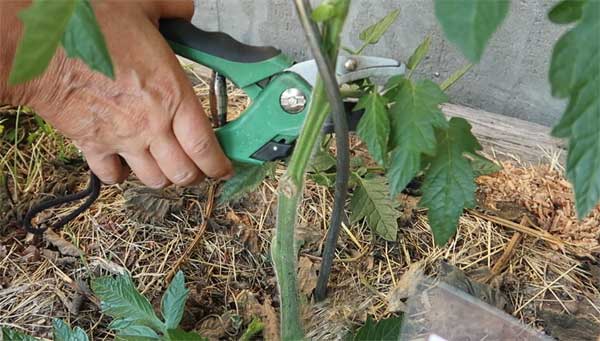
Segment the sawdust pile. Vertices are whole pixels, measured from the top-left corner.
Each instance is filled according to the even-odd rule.
[[[43,133],[31,143],[0,140],[0,165],[8,176],[8,185],[0,190],[0,324],[29,332],[41,337],[50,337],[52,318],[61,318],[86,330],[93,340],[113,339],[107,327],[110,320],[101,316],[97,301],[87,288],[90,279],[100,275],[130,272],[141,290],[157,308],[167,284],[165,278],[198,234],[200,226],[207,225],[199,243],[183,266],[190,293],[182,326],[186,329],[194,329],[213,339],[238,339],[254,316],[259,316],[266,324],[265,337],[275,340],[278,327],[278,302],[275,278],[269,255],[269,247],[275,225],[276,179],[264,182],[259,189],[237,203],[214,208],[211,216],[205,216],[211,183],[192,189],[174,189],[149,193],[134,181],[104,188],[100,200],[87,212],[56,235],[33,239],[18,228],[17,218],[41,193],[56,194],[84,186],[87,180],[84,165],[56,160],[58,154],[77,157],[56,135]],[[307,307],[304,312],[310,334],[315,339],[338,339],[365,321],[368,315],[380,318],[404,311],[412,280],[417,275],[436,276],[442,259],[457,267],[471,279],[484,283],[494,290],[494,295],[472,294],[503,309],[533,328],[553,331],[543,316],[553,311],[595,324],[600,323],[600,282],[598,210],[579,224],[576,220],[569,185],[554,167],[543,166],[525,168],[506,163],[501,173],[479,179],[481,202],[487,209],[466,212],[461,219],[457,236],[444,248],[434,246],[424,210],[417,207],[418,197],[405,194],[401,197],[401,226],[396,243],[376,239],[365,224],[343,227],[331,278],[330,300]],[[330,191],[308,181],[303,201],[299,207],[300,287],[307,294],[314,288],[333,198]],[[232,113],[237,114],[248,102],[240,92],[231,91]],[[206,94],[207,84],[200,77],[196,84],[197,93]],[[506,214],[505,203],[518,207],[520,214]],[[71,174],[67,189],[53,184],[65,183],[65,174]],[[14,123],[13,109],[1,113]],[[30,116],[23,115],[21,126],[32,124]],[[529,217],[533,224],[526,224],[523,213]]]

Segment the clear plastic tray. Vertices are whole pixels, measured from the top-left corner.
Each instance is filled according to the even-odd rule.
[[[401,336],[400,340],[413,341],[470,341],[523,340],[542,341],[553,339],[528,327],[510,315],[442,282],[436,282],[425,279],[417,287],[414,294],[407,302],[407,311],[404,315]]]

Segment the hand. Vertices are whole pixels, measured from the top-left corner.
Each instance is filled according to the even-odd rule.
[[[84,154],[91,169],[105,184],[123,182],[129,172],[118,156],[123,158],[140,180],[149,187],[162,188],[170,184],[187,185],[197,183],[206,176],[213,178],[228,178],[233,172],[231,163],[223,153],[208,120],[175,56],[157,29],[159,18],[168,17],[192,18],[193,1],[116,1],[102,0],[92,4],[108,45],[115,68],[116,81],[90,70],[82,61],[67,58],[62,50],[58,51],[45,74],[41,78],[10,90],[13,104],[28,104],[55,128],[74,141]],[[5,36],[7,27],[0,27]],[[18,7],[23,8],[25,4],[21,3]]]

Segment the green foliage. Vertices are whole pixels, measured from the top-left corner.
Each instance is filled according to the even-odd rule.
[[[102,277],[93,281],[92,288],[96,295],[100,297],[103,312],[117,320],[123,319],[132,324],[149,327],[155,330],[164,331],[166,328],[162,321],[157,317],[153,310],[152,306],[148,300],[138,292],[130,276],[126,275],[115,277]]]
[[[381,341],[394,340],[400,340],[402,319],[401,317],[391,317],[378,321],[374,321],[371,316],[368,316],[367,320],[361,328],[360,327],[352,339],[354,341],[371,341],[376,340]]]
[[[479,61],[490,38],[507,15],[509,8],[510,0],[435,0],[435,13],[448,40],[458,46],[462,52],[470,61],[475,62]]]
[[[455,232],[458,220],[465,207],[473,207],[475,203],[475,195],[476,185],[474,181],[475,175],[471,164],[464,154],[469,153],[474,154],[482,148],[470,131],[471,127],[467,121],[461,118],[452,118],[449,123],[449,127],[444,129],[437,129],[437,135],[438,145],[435,156],[431,157],[431,163],[426,173],[423,185],[423,195],[420,204],[428,208],[428,214],[429,222],[433,232],[436,245],[444,245]]]
[[[548,15],[549,19],[553,22],[557,24],[569,24],[578,21],[582,16],[584,3],[588,0],[563,0],[554,6]]]
[[[323,2],[318,6],[314,9],[311,16],[314,21],[319,22],[323,22],[328,20],[334,17],[335,15],[335,6],[328,2]]]
[[[416,69],[426,55],[429,51],[430,46],[431,42],[431,37],[429,34],[418,46],[410,57],[406,65],[408,69],[412,72],[412,70]]]
[[[276,165],[276,163],[268,162],[261,165],[242,163],[234,163],[235,174],[234,177],[226,181],[221,188],[218,203],[222,204],[240,199],[242,197],[246,194],[256,189],[266,177],[273,173]]]
[[[35,0],[30,7],[20,13],[19,16],[23,22],[24,26],[24,33],[21,42],[17,48],[9,80],[10,85],[24,82],[32,79],[43,73],[54,55],[76,6],[76,0],[52,1],[54,0]]]
[[[263,330],[265,325],[259,318],[254,318],[251,322],[242,336],[241,335],[240,341],[248,341],[252,340],[254,336],[255,336]]]
[[[398,225],[397,221],[399,214],[395,207],[395,203],[392,201],[387,189],[386,178],[379,176],[368,176],[364,178],[356,175],[353,175],[358,184],[352,197],[351,204],[351,209],[352,213],[350,219],[352,223],[365,219],[374,232],[386,240],[391,241],[396,240]]]
[[[79,58],[84,62],[92,69],[102,73],[112,79],[114,79],[114,69],[110,55],[99,26],[97,22],[90,1],[78,0],[74,12],[70,19],[62,39],[62,43],[69,57],[74,58]]]
[[[184,272],[179,271],[174,277],[163,297],[161,304],[162,315],[165,320],[165,324],[168,329],[174,329],[178,327],[181,321],[184,311],[185,305],[189,292],[185,287]]]
[[[473,66],[473,64],[469,63],[456,71],[440,84],[440,88],[443,92],[447,90],[465,75]]]
[[[500,165],[482,156],[477,154],[468,153],[466,154],[470,161],[473,170],[476,176],[487,175],[496,173],[504,169]]]
[[[88,337],[82,329],[78,327],[72,329],[63,321],[59,319],[53,319],[53,331],[54,341],[88,341]]]
[[[189,332],[187,332],[181,329],[169,329],[168,331],[167,329],[165,341],[208,341],[208,339],[202,337],[195,333]]]
[[[600,199],[600,119],[600,64],[598,60],[600,53],[600,1],[587,1],[583,6],[583,14],[575,26],[561,37],[554,48],[549,75],[552,88],[552,94],[559,98],[570,98],[566,111],[558,124],[553,130],[553,136],[569,139],[569,150],[567,160],[567,176],[573,185],[574,189],[578,216],[582,218],[587,215]]]
[[[389,167],[391,171],[387,174],[390,179],[391,191],[393,196],[403,190],[408,183],[416,174],[419,169],[421,154],[432,155],[436,152],[436,142],[435,129],[447,127],[447,122],[438,105],[448,100],[446,96],[440,89],[438,85],[428,80],[423,80],[416,82],[400,77],[392,80],[388,86],[388,92],[393,92],[394,103],[390,109],[391,131],[391,147],[393,151]]]
[[[367,44],[374,44],[378,43],[381,38],[390,27],[394,23],[398,17],[400,13],[399,9],[392,11],[376,23],[368,27],[360,33],[359,38],[362,41]]]
[[[9,84],[17,84],[31,80],[42,74],[49,64],[62,40],[69,56],[75,56],[80,58],[94,69],[102,72],[113,79],[114,75],[113,67],[102,35],[95,19],[89,0],[35,0],[30,7],[24,10],[19,15],[25,27],[23,36],[16,52],[9,78]]]
[[[365,109],[365,112],[357,127],[357,133],[361,140],[365,142],[369,151],[375,160],[380,164],[385,164],[387,159],[387,148],[389,140],[390,130],[390,123],[387,111],[387,101],[378,92],[374,91],[361,98],[356,106],[355,110]]]
[[[139,293],[129,275],[122,275],[115,277],[102,277],[92,281],[92,288],[94,292],[101,300],[102,312],[114,318],[108,327],[117,332],[116,340],[162,340],[166,341],[175,340],[206,340],[193,332],[186,332],[178,328],[182,317],[188,292],[185,286],[184,274],[180,271],[174,276],[161,301],[161,309],[165,322],[161,321],[156,315],[149,301]]]
[[[10,328],[4,327],[2,327],[2,333],[3,341],[39,341],[38,339]]]

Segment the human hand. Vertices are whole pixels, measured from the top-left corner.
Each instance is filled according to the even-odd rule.
[[[210,124],[175,56],[158,31],[158,18],[191,18],[193,11],[193,1],[104,1],[92,2],[96,15],[105,37],[115,68],[116,81],[93,71],[81,61],[67,58],[62,50],[57,52],[44,75],[38,79],[9,89],[9,98],[13,104],[27,104],[59,131],[73,140],[84,154],[91,169],[105,184],[122,182],[130,172],[118,156],[123,158],[140,180],[149,187],[162,188],[170,184],[187,185],[196,183],[206,176],[213,178],[226,178],[232,175],[233,168],[221,149]],[[0,16],[12,11],[14,19],[0,20],[0,34],[5,35],[11,20],[13,27],[22,27],[16,18],[16,12],[28,4],[22,3],[1,5]],[[0,72],[0,82],[6,83],[5,72]]]

